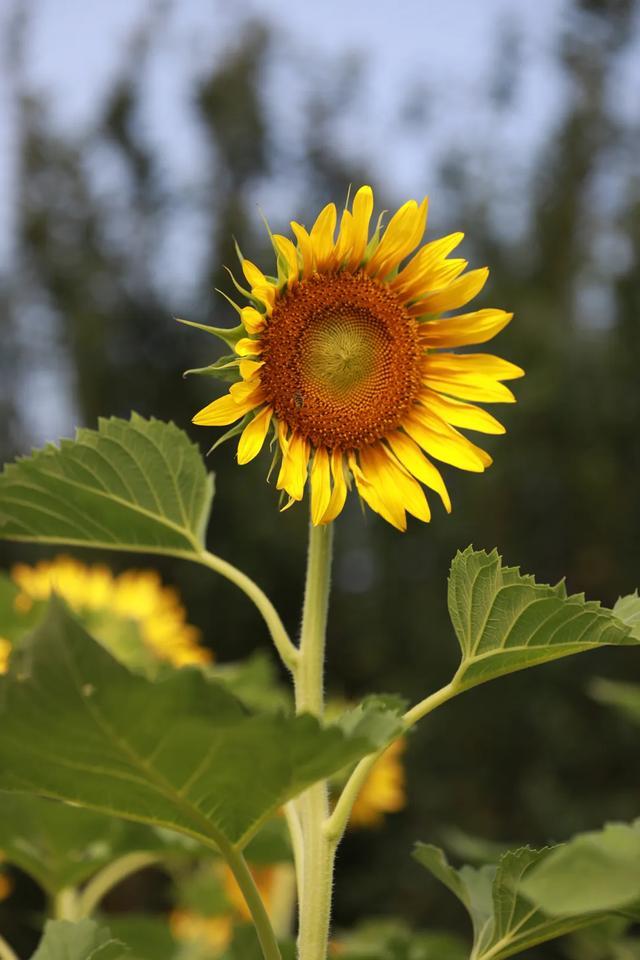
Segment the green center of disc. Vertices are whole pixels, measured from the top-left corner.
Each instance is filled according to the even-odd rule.
[[[336,315],[319,318],[307,329],[302,351],[301,366],[304,375],[333,394],[342,395],[347,394],[366,382],[374,374],[385,337],[378,323],[372,323],[371,315],[362,316],[356,307],[352,312],[341,311]]]

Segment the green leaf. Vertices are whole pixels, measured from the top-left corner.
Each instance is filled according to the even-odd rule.
[[[508,673],[608,644],[623,645],[640,643],[640,636],[634,636],[629,626],[597,602],[585,600],[583,595],[567,596],[563,582],[553,587],[536,583],[533,577],[520,574],[518,568],[504,567],[497,552],[475,551],[470,547],[455,557],[450,571],[448,599],[450,615],[462,651],[462,660],[453,682],[459,691]]]
[[[633,594],[627,595],[618,599],[613,608],[614,614],[622,621],[630,626],[632,630],[632,634],[636,639],[640,640],[640,599],[637,589]]]
[[[123,960],[131,957],[128,948],[121,942],[112,938],[108,929],[100,926],[91,920],[83,920],[77,923],[63,920],[57,921],[49,920],[46,924],[43,938],[31,960]]]
[[[201,552],[213,495],[213,479],[207,473],[197,447],[174,424],[144,419],[133,413],[130,422],[114,418],[100,420],[98,430],[78,429],[75,441],[62,440],[59,447],[50,445],[6,467],[0,478],[0,538],[171,554],[192,554]]]
[[[5,574],[0,572],[0,637],[7,638],[13,647],[19,642],[21,638],[33,628],[40,618],[42,613],[43,605],[36,602],[32,603],[28,608],[21,609],[19,598],[21,591]]]
[[[531,871],[522,887],[532,902],[551,915],[575,915],[588,912],[621,910],[634,907],[634,915],[640,902],[640,819],[631,824],[617,823],[607,824],[602,830],[578,834],[566,843],[554,849],[537,868]]]
[[[127,960],[173,960],[178,957],[176,943],[170,931],[169,925],[164,917],[155,915],[145,915],[128,913],[120,915],[109,915],[109,925],[112,935],[126,943],[131,952],[127,956]]]
[[[530,901],[523,891],[525,878],[537,864],[544,863],[549,854],[549,849],[536,851],[526,847],[505,853],[495,866],[485,866],[478,869],[467,866],[457,870],[450,865],[442,851],[432,845],[418,844],[414,854],[415,858],[452,891],[466,908],[471,918],[473,927],[473,948],[469,960],[503,960],[539,944],[556,938],[602,919],[604,913],[597,913],[549,916]]]
[[[125,821],[81,808],[35,796],[0,792],[0,848],[5,859],[28,874],[51,896],[65,888],[81,884],[114,859],[130,852],[148,852],[166,856],[179,854],[192,856],[204,848],[175,833]]]
[[[363,716],[353,734],[346,734],[338,726],[323,728],[314,717],[249,712],[224,686],[207,680],[200,671],[184,669],[157,683],[129,673],[75,622],[60,601],[53,600],[47,618],[13,656],[9,674],[0,680],[0,789],[38,794],[77,803],[95,810],[176,830],[207,844],[244,844],[282,804],[312,784],[384,745],[380,709],[373,710],[369,724]]]
[[[412,931],[404,922],[394,918],[378,919],[361,922],[356,929],[343,936],[338,934],[336,942],[339,946],[339,956],[345,960],[468,960],[468,949],[462,940],[447,933]]]

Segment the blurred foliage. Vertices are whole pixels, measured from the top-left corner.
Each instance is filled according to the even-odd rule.
[[[446,573],[456,548],[497,546],[507,560],[551,583],[566,575],[570,592],[583,591],[609,605],[638,585],[640,418],[640,180],[637,169],[640,129],[613,109],[619,58],[638,42],[638,0],[574,0],[558,55],[566,79],[567,105],[521,202],[531,213],[521,232],[514,231],[491,169],[480,180],[464,156],[443,157],[440,182],[418,185],[439,198],[440,230],[466,229],[472,261],[492,268],[488,303],[514,310],[516,319],[500,343],[500,353],[527,368],[517,406],[507,411],[508,436],[492,444],[497,463],[485,477],[448,474],[455,511],[400,535],[352,503],[338,524],[335,586],[330,622],[329,675],[332,694],[354,698],[381,686],[413,699],[448,678],[458,654],[446,615]],[[5,459],[30,445],[23,403],[50,404],[51,382],[70,389],[80,422],[91,427],[100,415],[152,415],[184,425],[213,394],[207,378],[180,379],[181,370],[213,361],[208,338],[174,324],[171,313],[221,325],[234,323],[231,309],[211,288],[232,289],[222,265],[234,265],[233,237],[259,263],[266,251],[263,228],[255,225],[253,203],[274,180],[304,182],[308,208],[294,213],[307,220],[321,200],[340,199],[367,175],[343,162],[331,134],[347,88],[359,79],[336,66],[332,82],[309,99],[297,165],[288,169],[274,135],[263,87],[264,67],[276,53],[269,29],[258,23],[236,38],[193,93],[192,104],[211,163],[204,181],[179,190],[145,137],[140,107],[142,69],[159,19],[152,15],[132,44],[119,77],[92,130],[76,137],[54,131],[47,102],[25,96],[15,57],[13,84],[22,103],[15,262],[0,291],[0,449]],[[439,712],[409,741],[409,807],[376,835],[348,836],[338,864],[336,923],[342,928],[364,914],[400,915],[420,926],[465,928],[463,913],[434,884],[425,889],[419,866],[408,861],[415,837],[438,839],[451,824],[477,837],[544,844],[611,819],[633,819],[638,813],[637,733],[583,694],[590,675],[637,676],[637,653],[633,649],[562,662],[471,692]],[[244,569],[266,589],[292,630],[298,625],[306,526],[304,508],[278,515],[274,488],[265,485],[266,459],[238,470],[231,447],[222,448],[209,460],[217,475],[212,527],[213,549]],[[254,610],[234,588],[206,572],[162,561],[162,574],[179,585],[194,621],[224,663],[266,646],[266,633]],[[188,301],[176,302],[157,259],[165,225],[196,208],[206,223]],[[27,880],[19,876],[15,894],[0,907],[0,921],[25,953],[34,939],[28,915],[39,903]],[[488,96],[507,111],[520,38],[507,30],[497,45],[498,65]],[[168,895],[155,874],[144,875],[126,883],[130,910],[164,909]],[[3,563],[40,556],[36,548],[1,547]],[[432,135],[427,110],[411,120],[425,141]],[[559,957],[560,945],[532,950],[531,957]],[[207,450],[213,433],[193,428],[190,434]],[[118,170],[118,188],[95,175],[103,169]]]

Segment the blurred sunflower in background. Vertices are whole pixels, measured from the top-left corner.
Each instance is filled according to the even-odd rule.
[[[491,462],[490,456],[460,433],[458,426],[488,434],[504,433],[503,426],[475,402],[514,402],[514,396],[502,382],[523,375],[523,370],[509,362],[485,353],[454,353],[453,348],[486,342],[506,326],[513,315],[499,309],[483,309],[455,316],[439,316],[464,306],[482,290],[488,275],[486,267],[466,272],[467,260],[448,257],[464,236],[459,232],[420,246],[426,226],[427,200],[406,202],[382,229],[381,217],[370,235],[373,200],[372,188],[364,185],[356,192],[351,209],[344,209],[336,237],[337,211],[332,202],[323,209],[309,232],[299,222],[290,223],[297,243],[282,235],[271,235],[277,259],[277,277],[268,276],[247,259],[240,260],[249,289],[237,285],[250,304],[236,307],[241,319],[234,342],[235,355],[223,363],[225,377],[236,367],[237,380],[226,395],[210,403],[194,417],[194,423],[210,427],[237,424],[224,437],[239,435],[238,462],[244,465],[258,454],[271,430],[278,464],[277,488],[287,495],[286,507],[301,500],[309,477],[312,521],[315,525],[330,523],[341,511],[353,479],[360,498],[399,530],[406,529],[406,512],[425,522],[432,516],[421,483],[437,492],[448,512],[452,505],[442,476],[430,457],[468,471],[483,472]]]
[[[349,822],[350,827],[375,828],[381,826],[386,814],[398,812],[406,806],[406,775],[402,757],[407,745],[403,737],[392,743],[378,759],[371,769],[354,804]]]
[[[12,615],[14,623],[24,617],[26,629],[31,627],[34,617],[53,593],[61,597],[78,616],[87,630],[108,648],[110,652],[130,668],[154,675],[163,662],[175,667],[210,663],[212,657],[211,652],[200,644],[199,630],[186,622],[186,613],[176,590],[163,585],[158,572],[151,570],[128,570],[116,575],[102,564],[87,565],[65,555],[30,566],[23,564],[15,565],[10,573],[12,582],[16,589],[12,597]],[[6,669],[12,643],[6,638],[0,638],[0,672]]]

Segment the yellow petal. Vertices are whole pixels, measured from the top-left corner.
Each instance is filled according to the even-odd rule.
[[[504,385],[489,378],[467,378],[463,375],[457,376],[450,375],[437,377],[430,375],[424,381],[428,388],[434,391],[464,400],[487,403],[515,403],[516,399],[513,393]]]
[[[239,362],[238,366],[240,374],[243,380],[252,380],[256,375],[259,369],[264,365],[264,361],[258,361],[254,359],[243,359]]]
[[[318,269],[322,269],[329,261],[333,252],[334,244],[334,235],[337,217],[337,211],[334,203],[329,203],[321,212],[317,218],[310,232],[310,237]]]
[[[452,283],[468,266],[468,261],[457,258],[445,260],[433,266],[411,284],[406,285],[401,291],[395,291],[406,301],[417,300],[411,309],[417,309],[422,303],[423,298],[431,292],[438,290]]]
[[[347,493],[347,488],[344,475],[343,459],[343,455],[341,451],[334,449],[331,454],[331,468],[333,476],[333,488],[329,502],[326,510],[322,517],[322,523],[328,523],[334,520],[340,513],[343,509]]]
[[[420,336],[424,343],[435,348],[452,347],[483,343],[491,339],[505,327],[513,317],[512,313],[497,309],[484,309],[455,317],[442,318],[423,322],[420,326]]]
[[[302,499],[307,478],[307,469],[310,452],[309,443],[298,434],[294,434],[287,443],[286,450],[284,454],[277,482],[277,489],[284,489],[292,499],[298,501]]]
[[[455,426],[473,430],[484,433],[497,435],[506,433],[505,427],[488,412],[472,404],[467,404],[431,391],[427,389],[423,391],[419,398],[420,403],[428,409],[432,410],[443,420]]]
[[[259,268],[249,260],[245,259],[242,262],[242,270],[247,281],[251,287],[263,286],[268,283],[267,278]]]
[[[251,291],[252,297],[263,303],[266,308],[267,313],[270,314],[275,304],[277,294],[276,287],[272,284],[268,282],[266,284],[253,287]]]
[[[261,313],[253,307],[244,307],[241,312],[241,321],[245,328],[249,334],[256,334],[262,331],[266,324],[266,319],[265,315]]]
[[[302,257],[303,264],[302,277],[310,276],[314,270],[314,259],[313,246],[308,232],[303,226],[292,220],[291,227],[293,232],[296,237],[298,244],[298,248]]]
[[[327,451],[324,447],[319,447],[315,453],[310,472],[311,496],[311,517],[313,525],[318,525],[324,521],[324,515],[328,507],[331,496],[330,469],[329,457]]]
[[[406,469],[419,480],[439,495],[447,512],[451,513],[451,501],[443,479],[437,468],[426,457],[415,442],[407,434],[397,431],[387,436],[387,440],[396,456]]]
[[[464,233],[454,233],[424,245],[391,283],[392,288],[401,295],[405,288],[411,287],[415,284],[424,282],[425,278],[430,278],[433,272],[462,240]]]
[[[375,455],[380,461],[381,469],[388,479],[389,488],[394,490],[406,510],[418,519],[427,523],[431,517],[431,512],[423,490],[415,479],[403,467],[387,447],[380,445],[375,449]]]
[[[351,251],[353,239],[353,218],[351,213],[346,209],[342,212],[340,227],[335,249],[334,258],[337,264],[341,263],[349,253]]]
[[[484,458],[479,455],[478,449],[452,428],[447,432],[438,428],[438,422],[425,416],[423,411],[416,407],[403,421],[404,430],[430,455],[436,459],[461,469],[473,472],[483,472],[485,468]]]
[[[429,375],[433,374],[440,377],[451,375],[463,375],[468,377],[489,378],[501,381],[518,378],[524,375],[522,368],[508,361],[490,354],[466,354],[446,353],[442,352],[428,355],[424,362],[424,368]]]
[[[263,445],[271,420],[273,412],[271,406],[265,406],[250,422],[245,428],[241,435],[238,447],[237,459],[239,464],[245,464],[253,459],[260,451]]]
[[[349,467],[354,478],[359,495],[369,505],[372,510],[380,515],[400,531],[406,531],[406,519],[405,510],[393,503],[391,511],[380,495],[380,490],[375,481],[376,472],[373,470],[373,476],[367,476],[364,471],[357,463],[353,454],[349,453],[348,457]]]
[[[260,354],[262,350],[262,345],[259,339],[242,338],[236,342],[235,349],[236,353],[241,356],[255,356]]]
[[[348,265],[353,269],[357,267],[362,260],[368,241],[369,226],[374,204],[373,193],[370,186],[364,185],[356,192],[352,206],[353,217],[352,232],[352,247]]]
[[[296,247],[287,237],[275,234],[273,240],[278,252],[286,264],[287,272],[287,283],[289,288],[297,281],[299,272],[298,260]]]
[[[242,403],[258,394],[262,394],[262,387],[259,378],[251,380],[234,383],[230,388],[229,392],[236,403]]]
[[[480,460],[484,467],[490,466],[493,462],[492,458],[486,451],[475,444],[459,431],[436,414],[434,410],[426,408],[422,406],[416,406],[413,411],[414,415],[425,426],[431,430],[436,431],[443,436],[448,438],[453,442],[459,443],[464,449],[473,454]]]
[[[391,515],[400,518],[406,523],[405,510],[427,521],[430,515],[423,491],[414,479],[409,477],[398,465],[394,464],[382,446],[375,444],[359,450],[361,467],[365,475],[375,487],[378,496]]]
[[[452,310],[462,306],[472,299],[481,291],[485,284],[489,274],[488,268],[482,268],[472,271],[460,277],[441,289],[435,291],[420,299],[418,303],[410,309],[409,313],[414,316]]]
[[[396,267],[418,244],[422,238],[425,228],[427,212],[427,198],[419,205],[413,200],[409,201],[402,206],[391,219],[378,246],[366,266],[366,272],[372,276],[378,273],[383,277]]]
[[[231,424],[239,419],[262,402],[263,398],[257,394],[252,395],[248,398],[238,402],[231,396],[227,394],[211,403],[196,414],[192,422],[197,425],[214,426],[221,426]]]

